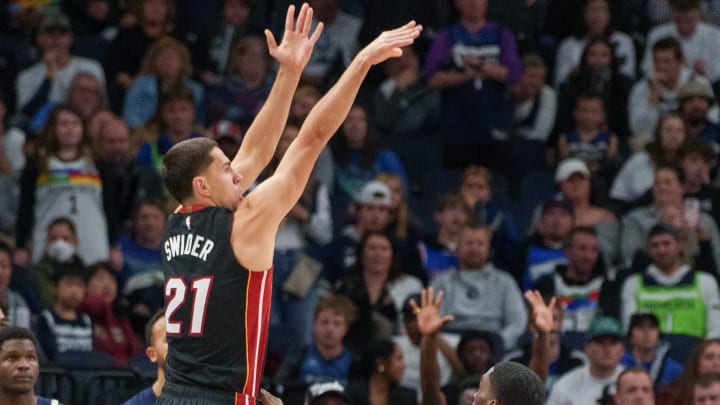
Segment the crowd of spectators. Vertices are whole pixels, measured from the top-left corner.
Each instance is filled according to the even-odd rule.
[[[429,286],[444,293],[439,313],[453,316],[434,341],[438,383],[448,404],[470,404],[480,376],[504,358],[541,368],[549,405],[624,401],[651,384],[643,404],[697,404],[720,388],[720,179],[717,172],[720,149],[720,0],[307,0],[325,28],[304,71],[275,157],[261,178],[271,176],[310,109],[370,37],[413,18],[424,26],[423,36],[399,56],[373,69],[340,130],[320,157],[305,192],[284,221],[277,235],[266,377],[286,394],[330,392],[352,404],[374,404],[373,398],[387,395],[386,403],[417,404],[429,390],[422,383],[424,336],[415,317],[420,290]],[[163,156],[176,142],[195,137],[212,137],[229,157],[236,153],[245,132],[269,94],[276,72],[261,31],[268,26],[278,38],[288,1],[238,0],[52,0],[31,2],[0,0],[0,262],[0,295],[4,323],[33,331],[41,363],[59,361],[65,352],[103,352],[118,366],[128,366],[143,355],[146,323],[164,306],[160,243],[167,215],[176,206],[160,180]],[[551,332],[536,329],[534,309],[522,294],[536,289],[548,303],[555,297]],[[538,345],[543,345],[547,356],[538,362]]]

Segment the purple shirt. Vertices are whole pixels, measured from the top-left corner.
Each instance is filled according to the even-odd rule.
[[[485,32],[496,30],[500,30],[500,63],[508,69],[507,82],[509,84],[515,83],[519,80],[522,73],[522,68],[520,58],[518,54],[516,42],[513,34],[509,29],[491,21],[487,21],[485,25],[479,30],[475,32],[469,32],[460,24],[454,24],[460,26],[462,31],[469,36],[477,37]],[[455,42],[450,31],[453,26],[449,26],[438,32],[433,41],[426,57],[425,70],[424,76],[428,81],[439,71],[446,69],[452,62],[451,50]]]

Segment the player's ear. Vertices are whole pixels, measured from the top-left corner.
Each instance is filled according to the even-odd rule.
[[[146,347],[145,353],[147,356],[151,361],[151,362],[156,363],[158,359],[158,356],[155,350],[152,346],[147,346],[149,347]]]
[[[207,197],[211,194],[206,180],[203,176],[195,176],[192,181],[193,194],[197,196]]]

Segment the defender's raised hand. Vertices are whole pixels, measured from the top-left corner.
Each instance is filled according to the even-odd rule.
[[[295,10],[295,5],[289,5],[286,17],[285,31],[283,35],[282,42],[278,45],[271,31],[267,29],[264,31],[271,56],[277,60],[280,64],[295,69],[302,70],[307,65],[315,43],[316,43],[323,29],[323,24],[319,22],[313,34],[311,32],[313,9],[305,2],[301,7],[296,21],[294,16]]]
[[[414,21],[412,21],[402,26],[392,30],[382,32],[377,38],[360,51],[358,55],[364,58],[371,66],[382,62],[391,57],[398,57],[402,55],[401,48],[412,44],[420,34],[423,28]]]
[[[524,295],[531,307],[531,315],[533,324],[538,331],[544,333],[548,333],[552,331],[553,327],[553,311],[556,304],[556,298],[554,297],[551,299],[549,304],[546,304],[541,294],[536,290],[527,290]]]
[[[435,296],[432,286],[421,291],[421,303],[419,308],[413,299],[410,303],[416,316],[419,331],[423,335],[427,335],[437,333],[442,327],[446,323],[455,319],[452,315],[440,316],[440,310],[443,294],[442,290]]]

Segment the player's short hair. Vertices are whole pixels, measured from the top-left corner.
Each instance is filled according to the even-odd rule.
[[[77,232],[76,227],[73,221],[70,219],[66,217],[59,217],[55,219],[48,225],[47,230],[51,229],[53,227],[60,225],[64,225],[68,227],[73,235],[77,237]]]
[[[37,351],[37,342],[34,336],[30,330],[25,328],[13,326],[8,326],[0,329],[0,349],[6,341],[13,340],[30,340]]]
[[[188,198],[192,196],[193,192],[192,180],[211,165],[212,158],[209,152],[218,145],[215,141],[208,138],[200,137],[182,141],[172,147],[163,158],[163,163],[162,176],[166,186],[171,195],[181,203]]]
[[[519,363],[513,362],[501,362],[496,365],[488,375],[491,386],[497,400],[498,405],[513,405],[517,404],[530,405],[544,405],[545,393],[544,384],[534,372],[527,367]]]
[[[153,344],[152,339],[153,335],[152,331],[154,326],[157,321],[164,317],[164,309],[160,309],[149,319],[145,326],[144,332],[145,340],[147,346],[151,346]]]

